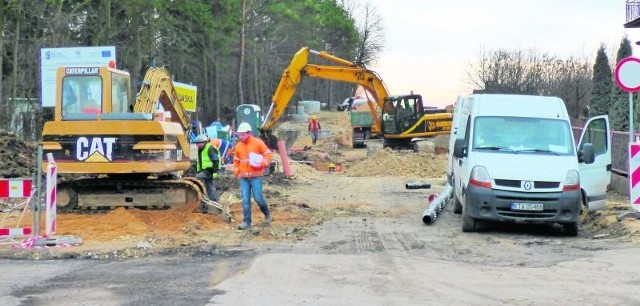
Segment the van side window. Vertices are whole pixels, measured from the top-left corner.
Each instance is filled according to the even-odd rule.
[[[604,119],[598,119],[591,122],[587,127],[584,133],[584,136],[580,148],[581,150],[584,143],[592,143],[594,148],[594,154],[597,156],[606,153],[607,149],[607,142],[606,123]]]

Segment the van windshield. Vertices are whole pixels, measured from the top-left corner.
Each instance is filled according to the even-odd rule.
[[[517,117],[500,117],[487,116],[475,118],[472,148],[480,151],[487,150],[516,153],[533,154],[570,155],[574,155],[574,147],[570,125],[566,120],[533,118]]]

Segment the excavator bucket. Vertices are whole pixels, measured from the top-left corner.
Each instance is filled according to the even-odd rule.
[[[212,213],[220,216],[224,221],[228,222],[232,222],[232,217],[230,211],[229,205],[225,205],[210,199],[202,199],[202,213]]]
[[[270,129],[260,129],[260,137],[271,150],[277,150],[278,148],[278,144],[277,146],[278,140],[278,136],[274,135],[272,130]]]
[[[199,189],[198,196],[199,196],[198,201],[199,200],[201,204],[199,208],[200,212],[205,213],[212,213],[220,216],[224,221],[229,222],[232,220],[229,204],[225,204],[209,199],[206,195],[206,189],[203,183],[199,180],[194,177],[185,177],[183,179],[192,183]]]

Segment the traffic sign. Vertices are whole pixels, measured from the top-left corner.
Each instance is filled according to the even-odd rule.
[[[627,92],[635,92],[640,91],[640,59],[633,57],[628,57],[621,60],[617,65],[615,71],[615,80],[619,87],[623,90]]]

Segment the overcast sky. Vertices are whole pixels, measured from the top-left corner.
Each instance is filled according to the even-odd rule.
[[[605,43],[610,61],[615,61],[615,53],[622,38],[626,33],[634,46],[634,56],[638,56],[636,41],[640,40],[640,29],[626,29],[622,26],[626,21],[626,0],[457,0],[453,1],[435,0],[370,0],[383,20],[386,41],[384,50],[377,63],[368,67],[380,74],[392,94],[405,94],[412,90],[421,94],[428,105],[441,106],[454,103],[457,96],[470,94],[473,88],[468,81],[467,74],[469,65],[477,61],[479,52],[483,49],[535,50],[566,58],[573,56],[587,56],[593,61],[601,43]]]

